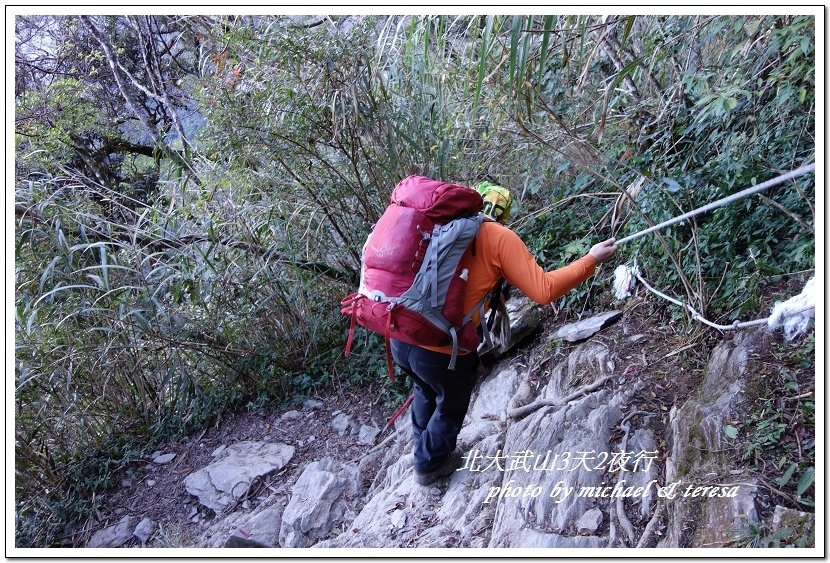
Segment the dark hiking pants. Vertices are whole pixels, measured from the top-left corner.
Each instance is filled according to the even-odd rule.
[[[451,356],[393,340],[391,344],[393,359],[413,381],[415,396],[411,405],[411,415],[414,443],[414,469],[421,474],[433,471],[439,467],[456,447],[457,438],[467,412],[479,362],[478,356],[474,353],[458,356],[455,370],[447,369]]]

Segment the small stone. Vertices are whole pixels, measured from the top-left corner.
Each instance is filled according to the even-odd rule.
[[[776,505],[773,515],[771,532],[774,533],[786,528],[792,529],[796,535],[800,536],[805,535],[814,528],[815,515]]]
[[[191,518],[196,515],[198,514],[198,507],[194,505],[191,510],[189,514],[190,519]]]
[[[314,435],[309,435],[306,441],[306,445],[308,445],[312,443],[316,440],[316,436]]]
[[[341,437],[346,435],[349,431],[351,426],[351,419],[345,413],[340,413],[332,419],[331,425],[338,433]]]
[[[136,527],[133,532],[133,534],[141,543],[142,547],[153,534],[156,526],[154,522],[150,519],[145,517]]]
[[[148,487],[153,487],[156,483],[156,481],[154,480],[147,480],[146,483]]]
[[[222,444],[218,447],[211,453],[211,457],[217,457],[227,449],[227,445]]]
[[[645,341],[648,337],[644,334],[637,334],[628,338],[629,342],[633,343],[631,344],[636,344]]]
[[[134,482],[130,479],[122,479],[120,482],[121,487],[124,488],[128,488],[132,487],[133,483]]]
[[[372,445],[378,435],[382,431],[378,428],[373,426],[362,425],[360,429],[358,439],[358,443],[364,445]]]
[[[582,534],[593,534],[601,525],[603,518],[603,514],[597,507],[584,513],[576,523],[577,533]]]
[[[173,460],[177,455],[174,453],[167,453],[169,454],[164,454],[153,457],[153,463],[161,465],[166,464]]]
[[[406,511],[402,510],[395,510],[390,516],[390,520],[393,527],[398,528],[402,528],[406,523],[408,515]]]
[[[133,537],[131,523],[133,519],[129,516],[124,516],[117,524],[95,532],[87,543],[86,547],[95,548],[115,548],[120,547]]]
[[[307,410],[311,410],[321,408],[324,406],[324,402],[314,399],[307,399],[303,404],[303,408]]]
[[[301,415],[298,411],[294,410],[291,410],[287,411],[282,415],[280,419],[281,421],[286,420],[293,420],[298,419],[302,416]]]

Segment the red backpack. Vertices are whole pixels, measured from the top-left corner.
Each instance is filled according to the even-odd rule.
[[[341,313],[351,318],[351,324],[345,354],[349,356],[356,324],[383,335],[386,341],[387,367],[391,378],[393,373],[390,345],[390,338],[416,345],[437,346],[453,345],[449,369],[454,369],[458,350],[475,351],[479,343],[479,336],[471,320],[473,313],[481,308],[481,303],[471,311],[462,311],[468,271],[460,266],[461,258],[474,240],[484,218],[479,213],[483,205],[482,197],[473,189],[420,176],[410,176],[398,183],[392,194],[391,202],[363,246],[360,289],[341,300]]]

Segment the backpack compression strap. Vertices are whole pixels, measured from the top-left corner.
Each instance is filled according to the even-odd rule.
[[[393,363],[391,349],[391,338],[392,320],[393,312],[396,306],[395,304],[389,304],[387,320],[385,330],[385,343],[386,359],[388,374],[391,381],[395,381]]]
[[[350,327],[344,354],[348,358],[350,355],[354,336],[356,327],[357,309],[357,295],[353,300],[350,314],[351,318],[350,323]]]

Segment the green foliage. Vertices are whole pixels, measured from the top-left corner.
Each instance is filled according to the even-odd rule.
[[[815,466],[815,408],[812,376],[815,360],[814,335],[791,343],[774,342],[748,390],[748,397],[752,406],[744,422],[738,426],[740,459],[762,474],[788,495],[801,511],[815,506],[813,485]]]
[[[737,538],[730,544],[737,547],[758,548],[803,548],[815,546],[815,530],[798,530],[791,527],[783,527],[773,532],[765,525],[757,522],[747,521],[745,526],[733,530]]]
[[[753,412],[747,424],[752,430],[748,437],[742,457],[744,459],[760,460],[761,455],[769,448],[778,444],[787,429],[787,424],[783,421],[782,412],[774,408],[772,399],[764,399]]]
[[[787,93],[792,83],[808,88],[812,75],[810,59],[798,56],[773,59],[770,49],[758,61],[749,56],[748,46],[759,33],[769,34],[771,41],[781,47],[780,38],[809,24],[809,19],[794,18],[790,24],[766,17],[745,27],[743,17],[727,28],[736,34],[737,46],[714,67],[682,74],[681,88],[689,104],[676,104],[668,108],[669,123],[640,138],[650,145],[641,155],[652,171],[671,180],[672,186],[684,186],[683,201],[657,190],[646,191],[643,210],[657,222],[772,177],[774,170],[785,170],[810,159],[814,149],[809,138],[813,120],[813,102]],[[729,314],[731,319],[757,310],[759,302],[750,298],[757,296],[771,275],[813,267],[813,205],[809,187],[813,178],[802,178],[793,186],[784,186],[765,194],[801,219],[801,224],[772,206],[751,198],[699,218],[694,225],[667,231],[668,247],[688,273],[694,272],[703,282],[704,291],[689,296],[698,306]],[[652,276],[659,287],[676,286],[680,280],[679,273],[655,268]],[[661,253],[660,242],[652,238],[639,243],[640,256]],[[648,225],[638,219],[628,224],[621,234],[633,232]],[[718,25],[711,31],[723,34],[724,28]],[[717,295],[709,293],[720,285]],[[723,38],[712,44],[723,45]]]

